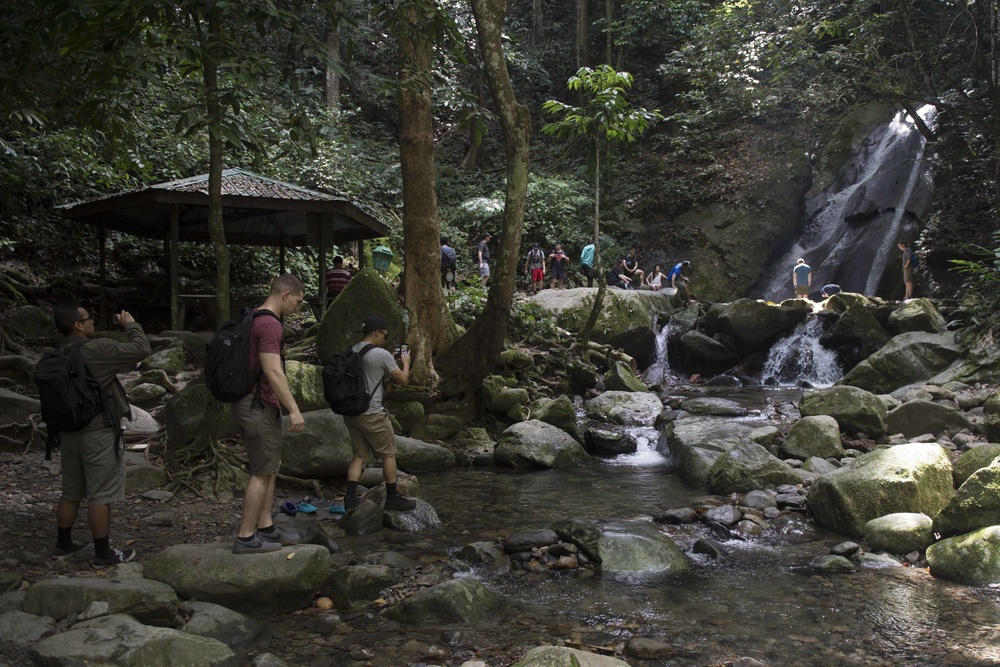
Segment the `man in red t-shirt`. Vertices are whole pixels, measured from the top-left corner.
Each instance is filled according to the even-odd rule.
[[[336,256],[333,261],[334,267],[327,270],[326,274],[327,298],[330,303],[345,289],[351,278],[351,274],[347,269],[343,268],[343,258],[340,256]]]
[[[299,537],[295,532],[275,526],[271,514],[276,478],[281,464],[281,405],[288,411],[291,432],[300,432],[304,426],[304,420],[289,387],[282,363],[283,329],[279,318],[297,312],[304,298],[304,290],[301,281],[293,275],[285,274],[274,280],[267,298],[259,309],[268,310],[277,317],[265,315],[255,318],[251,330],[249,345],[249,362],[252,372],[261,374],[253,391],[232,406],[232,412],[246,448],[250,475],[244,495],[240,527],[232,551],[237,554],[262,553],[298,543]]]

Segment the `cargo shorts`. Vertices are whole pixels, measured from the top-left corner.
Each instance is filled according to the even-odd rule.
[[[62,475],[62,498],[71,502],[78,502],[86,498],[89,505],[101,505],[124,501],[126,475],[123,451],[116,451],[116,430],[105,425],[103,416],[98,416],[86,427],[80,431],[60,433],[60,459]],[[119,441],[118,448],[123,448],[123,441]]]
[[[232,405],[232,413],[247,452],[249,473],[255,476],[266,476],[277,475],[280,469],[282,441],[281,418],[280,410],[273,406],[263,404],[251,393]]]

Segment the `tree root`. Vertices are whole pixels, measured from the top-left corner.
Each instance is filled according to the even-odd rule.
[[[17,355],[28,355],[29,353],[27,348],[15,342],[4,329],[0,325],[0,333],[3,337],[0,337],[0,351],[8,350]]]
[[[313,491],[315,497],[323,497],[323,492],[320,482],[316,479],[306,479],[279,474],[278,473],[277,480],[309,488]]]
[[[17,379],[23,380],[22,384],[25,384],[33,388],[34,386],[33,378],[35,369],[35,362],[30,358],[19,353],[20,354],[0,355],[0,373],[9,369],[13,372]]]
[[[179,392],[178,387],[172,382],[164,369],[160,371],[159,377],[157,379],[159,384],[165,388],[170,394],[175,394]]]

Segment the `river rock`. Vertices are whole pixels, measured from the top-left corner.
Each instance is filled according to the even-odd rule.
[[[323,371],[322,366],[295,361],[290,359],[285,361],[285,372],[290,389],[300,411],[304,414],[308,412],[330,409],[325,399],[322,375]]]
[[[52,617],[36,615],[17,610],[0,613],[0,635],[4,642],[10,642],[18,646],[29,646],[35,643],[45,635],[51,633],[55,628],[55,621]]]
[[[821,555],[810,560],[809,565],[814,572],[822,574],[830,574],[853,573],[857,571],[855,564],[845,557],[831,554]]]
[[[811,456],[802,462],[802,468],[803,470],[821,475],[831,472],[839,467],[831,463],[826,459],[814,456]]]
[[[411,430],[425,414],[425,409],[422,403],[416,400],[409,400],[405,401],[386,399],[383,403],[384,406],[400,425],[403,433],[409,433]]]
[[[18,338],[36,338],[59,335],[54,324],[52,315],[35,306],[27,305],[18,308],[4,318],[3,329],[10,334]]]
[[[164,330],[159,333],[159,337],[176,339],[183,347],[185,351],[188,362],[196,362],[204,360],[208,342],[211,340],[211,332],[206,332],[199,333],[187,331],[169,330]]]
[[[474,623],[487,618],[489,612],[501,603],[501,599],[476,578],[460,578],[450,580],[423,590],[403,600],[385,612],[387,618],[408,625],[420,626],[459,623]]]
[[[587,428],[584,434],[584,443],[586,451],[594,456],[614,457],[623,454],[635,453],[637,449],[637,443],[634,437],[627,433],[624,427],[598,424]]]
[[[383,527],[402,532],[418,532],[442,526],[441,521],[432,505],[421,498],[412,497],[416,504],[415,508],[409,511],[387,510],[383,509]]]
[[[939,333],[911,332],[898,335],[889,341],[886,345],[856,366],[840,380],[839,384],[858,387],[874,393],[889,393],[905,385],[928,380],[947,368],[960,357],[961,353],[952,333]]]
[[[822,476],[811,485],[808,495],[808,507],[818,524],[841,534],[860,538],[868,521],[889,514],[900,512],[914,512],[935,516],[948,502],[954,494],[951,476],[951,465],[947,450],[936,444],[910,443],[870,452],[856,458],[851,465]]]
[[[901,433],[908,438],[912,438],[929,433],[935,436],[948,431],[956,431],[964,429],[973,430],[973,426],[963,413],[958,410],[935,402],[918,400],[905,403],[888,413],[886,421],[890,433]]]
[[[756,427],[747,423],[712,417],[689,417],[671,422],[664,430],[657,447],[658,452],[670,458],[672,464],[684,478],[695,484],[704,485],[707,481],[709,472],[722,453],[745,441]]]
[[[864,537],[872,551],[883,551],[893,554],[906,554],[913,551],[924,552],[935,540],[932,519],[923,513],[893,513],[869,521],[864,528]]]
[[[528,391],[520,387],[508,387],[503,377],[494,375],[485,378],[477,394],[484,407],[491,412],[506,413],[516,406],[527,404],[529,399]]]
[[[777,486],[783,484],[796,484],[802,481],[802,476],[787,464],[773,456],[762,446],[752,442],[738,444],[720,455],[708,473],[707,483],[711,491],[718,494],[743,493],[756,489]]]
[[[680,408],[693,415],[722,416],[740,417],[746,415],[746,410],[738,403],[732,400],[714,397],[693,397],[684,401]]]
[[[384,514],[382,505],[367,498],[363,498],[355,509],[342,518],[338,525],[347,534],[353,536],[364,536],[378,532],[383,528],[384,520]]]
[[[182,544],[169,547],[143,563],[148,578],[165,583],[183,597],[216,603],[256,618],[264,618],[310,606],[314,595],[329,573],[329,551],[323,546],[303,544],[283,548],[277,551],[249,556],[232,554],[232,543]]]
[[[418,419],[409,432],[410,436],[419,440],[434,441],[443,441],[460,432],[466,422],[461,417],[454,415],[433,413],[425,415]]]
[[[744,495],[740,500],[740,506],[750,509],[755,509],[762,510],[773,507],[777,507],[777,503],[772,493],[761,490],[751,490]]]
[[[408,319],[404,309],[397,305],[397,296],[388,282],[372,268],[366,267],[356,273],[342,292],[331,304],[323,315],[316,338],[316,353],[321,363],[326,363],[333,355],[343,352],[361,339],[361,319],[372,316],[380,317],[388,323],[388,335],[384,346],[390,350],[406,341]]]
[[[175,344],[169,346],[164,349],[151,354],[142,361],[140,366],[141,370],[161,370],[171,375],[175,375],[184,369],[187,359],[185,350],[183,345],[176,341]]]
[[[342,416],[334,414],[328,407],[323,410],[318,410],[304,414],[304,429],[296,434],[288,430],[288,417],[283,417],[282,435],[283,433],[281,468],[282,474],[304,478],[322,478],[346,475],[347,468],[353,456],[350,437]]]
[[[568,396],[562,395],[554,399],[545,401],[540,406],[535,414],[535,418],[559,428],[568,433],[579,442],[584,443],[584,437],[580,432],[577,422],[576,409]]]
[[[631,367],[623,361],[616,361],[604,376],[606,390],[611,391],[640,392],[645,392],[649,389],[636,376]]]
[[[642,660],[648,660],[673,656],[676,652],[676,648],[668,642],[646,637],[632,637],[627,643],[623,652],[625,656]]]
[[[782,334],[790,331],[811,312],[811,306],[807,302],[799,300],[788,302],[789,305],[774,306],[761,301],[744,298],[732,302],[725,306],[718,315],[718,325],[722,333],[726,334],[736,341],[741,351],[745,352],[765,349]]]
[[[512,665],[512,667],[627,667],[628,663],[613,657],[598,654],[565,647],[547,646],[541,646],[529,650],[522,659]]]
[[[669,538],[647,523],[616,521],[603,522],[585,519],[571,519],[557,524],[552,527],[562,540],[574,543],[594,561],[597,571],[606,576],[623,579],[658,577],[687,571],[691,566],[681,549]]]
[[[214,405],[214,409],[220,409],[218,404],[213,402],[202,378],[190,382],[179,392],[169,397],[165,403],[163,413],[167,439],[172,445],[184,445],[194,440],[207,408]],[[233,436],[236,432],[236,425],[232,418],[229,406],[221,406],[222,413],[222,427],[217,437],[224,438]]]
[[[663,404],[658,397],[649,392],[640,393],[636,392],[608,391],[586,402],[585,408],[588,416],[597,420],[616,424],[652,426],[663,408]]]
[[[40,400],[0,387],[0,415],[4,424],[17,423],[26,423],[32,414],[40,414]]]
[[[802,418],[791,427],[783,444],[784,451],[790,456],[801,460],[805,460],[811,457],[830,458],[840,458],[845,454],[840,437],[840,428],[835,418],[825,415],[817,415]]]
[[[889,329],[896,334],[911,332],[944,333],[948,330],[945,319],[932,301],[926,298],[917,298],[905,301],[890,314],[888,322]]]
[[[141,665],[145,667],[176,667],[180,665],[219,665],[230,664],[237,659],[231,649],[219,641],[167,628],[146,626],[127,615],[115,614],[78,623],[69,630],[47,638],[35,645],[32,654],[40,664],[52,666],[93,665],[99,664],[120,665]]]
[[[834,323],[826,329],[820,339],[821,344],[827,347],[850,346],[857,346],[859,359],[866,359],[873,353],[881,348],[891,339],[875,317],[871,308],[861,303],[857,303],[848,307]]]
[[[723,369],[732,367],[738,360],[737,353],[720,341],[699,331],[692,330],[685,333],[679,338],[682,351],[696,363],[701,366],[705,366],[709,370]]]
[[[883,403],[876,395],[853,386],[836,386],[831,388],[808,391],[804,393],[800,402],[800,411],[803,417],[825,415],[833,417],[837,422],[842,432],[853,434],[859,432],[878,437],[884,435],[887,431],[886,418],[887,412]]]
[[[545,529],[535,529],[537,530],[520,531],[512,533],[508,536],[504,546],[505,550],[509,553],[513,553],[526,551],[530,551],[534,548],[538,548],[551,545],[558,541],[558,536],[553,530]]]
[[[501,561],[506,557],[504,553],[495,543],[491,542],[480,541],[464,545],[455,553],[456,557],[468,563],[475,565],[491,565]],[[547,544],[556,542],[557,538],[552,532],[553,541]]]
[[[178,629],[189,634],[216,640],[235,650],[249,646],[268,632],[268,628],[264,623],[222,606],[207,602],[192,600],[181,604],[181,609],[189,619]]]
[[[983,406],[984,426],[987,440],[991,442],[1000,442],[1000,390],[996,390],[985,402]]]
[[[454,468],[455,464],[455,457],[453,452],[442,446],[421,441],[417,439],[400,436],[395,436],[395,442],[397,453],[397,463],[400,468],[405,470],[409,473],[416,473],[446,470]]]
[[[959,488],[949,502],[934,519],[934,531],[944,535],[952,535],[969,532],[984,527],[1000,524],[1000,462],[992,461],[990,464],[972,473]]]
[[[981,586],[992,583],[1000,582],[1000,525],[993,525],[967,534],[942,540],[927,548],[926,556],[932,575],[951,581],[971,586]]]
[[[971,448],[961,454],[955,464],[953,474],[954,484],[956,488],[960,487],[970,476],[978,470],[992,464],[1000,455],[1000,443],[989,443],[981,446]]]
[[[403,581],[404,577],[400,571],[386,565],[372,564],[358,564],[336,568],[330,575],[328,581],[328,593],[338,609],[349,610],[363,608],[379,598],[381,591]]]
[[[31,586],[26,593],[22,607],[25,612],[41,616],[49,616],[60,619],[73,614],[79,614],[88,608],[92,602],[101,601],[108,603],[110,614],[129,614],[142,622],[157,625],[173,625],[178,608],[178,600],[173,588],[155,580],[139,578],[65,578],[41,580]]]
[[[502,433],[494,451],[496,465],[521,469],[558,468],[579,464],[590,458],[581,445],[565,431],[539,420],[530,420],[510,426]]]
[[[167,389],[161,385],[147,382],[138,384],[128,389],[127,394],[129,401],[133,404],[143,404],[158,400],[167,395]]]
[[[152,464],[142,464],[138,465],[126,465],[126,491],[132,493],[141,493],[167,485],[168,479],[166,472],[161,468]]]

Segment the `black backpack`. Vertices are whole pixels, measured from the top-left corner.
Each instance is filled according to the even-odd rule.
[[[345,416],[355,416],[363,414],[368,408],[371,398],[376,392],[366,393],[362,361],[362,356],[377,346],[369,344],[357,351],[353,351],[353,346],[342,353],[333,356],[325,366],[323,372],[324,396],[332,411],[337,414]]]
[[[449,247],[442,247],[441,256],[441,267],[442,271],[454,270],[457,265],[457,257],[455,251]]]
[[[219,401],[225,403],[235,403],[251,392],[260,379],[261,372],[251,372],[249,355],[251,330],[253,323],[258,316],[269,316],[279,319],[271,310],[259,309],[245,315],[241,320],[229,320],[207,345],[204,372],[206,384],[211,394]]]
[[[59,433],[77,431],[87,426],[95,417],[104,414],[109,425],[114,423],[115,410],[113,400],[102,391],[99,384],[86,367],[81,350],[82,345],[88,341],[81,341],[47,353],[36,365],[34,379],[40,398],[42,419],[46,423],[47,433],[45,459],[51,461],[51,451],[60,445]]]

